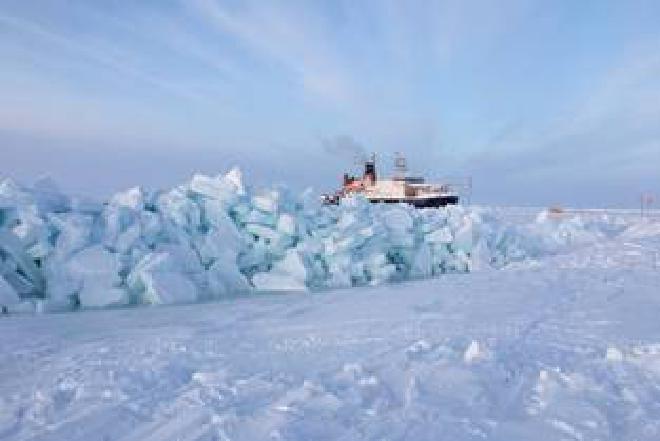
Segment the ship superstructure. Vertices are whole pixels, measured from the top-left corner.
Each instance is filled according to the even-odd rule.
[[[395,160],[395,174],[389,178],[381,178],[377,175],[375,154],[364,162],[364,169],[362,177],[351,176],[348,173],[344,174],[342,188],[333,194],[322,195],[325,204],[337,204],[342,198],[357,194],[362,195],[373,203],[406,203],[419,208],[430,207],[438,207],[459,203],[459,195],[447,184],[437,184],[427,183],[423,177],[409,176],[406,160],[402,155],[398,154]]]

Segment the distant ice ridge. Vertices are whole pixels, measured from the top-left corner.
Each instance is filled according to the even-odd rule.
[[[607,218],[588,222],[577,217],[555,218],[543,211],[534,222],[518,225],[505,222],[492,209],[451,206],[446,208],[418,210],[404,205],[374,205],[361,198],[346,199],[340,206],[321,206],[309,191],[296,197],[284,188],[255,190],[244,187],[240,170],[235,168],[226,174],[214,177],[195,175],[190,181],[171,190],[149,193],[137,187],[118,193],[103,204],[63,195],[50,180],[39,181],[33,188],[24,188],[7,179],[0,182],[0,304],[6,310],[58,310],[82,307],[90,308],[132,304],[162,304],[195,302],[254,291],[289,290],[317,290],[432,277],[445,273],[502,267],[510,263],[557,252],[584,243],[590,243],[621,232],[625,225]]]

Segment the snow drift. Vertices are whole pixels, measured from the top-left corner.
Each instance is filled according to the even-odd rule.
[[[544,211],[533,222],[520,225],[504,221],[494,210],[451,206],[445,208],[418,210],[402,205],[373,205],[360,198],[344,200],[340,206],[321,206],[309,191],[296,197],[284,188],[254,190],[244,187],[238,168],[226,174],[213,177],[196,175],[187,183],[168,191],[146,192],[138,187],[117,194],[102,204],[64,195],[48,180],[38,182],[33,188],[24,188],[7,179],[0,183],[0,306],[10,310],[50,310],[135,304],[183,303],[211,299],[248,291],[307,290],[381,284],[386,282],[433,277],[445,273],[502,267],[515,261],[533,258],[617,234],[626,227],[622,222],[606,218],[587,221],[577,217],[555,217]]]

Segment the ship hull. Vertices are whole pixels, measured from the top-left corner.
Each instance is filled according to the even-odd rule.
[[[435,208],[458,204],[459,200],[459,197],[455,195],[447,195],[445,196],[436,196],[425,198],[369,198],[370,203],[383,203],[390,204],[405,203],[413,206],[417,208]]]

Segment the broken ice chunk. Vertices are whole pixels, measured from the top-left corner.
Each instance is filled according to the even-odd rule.
[[[13,234],[6,230],[0,230],[0,251],[5,261],[11,261],[16,271],[5,273],[5,277],[20,294],[33,295],[43,295],[45,291],[45,284],[42,274],[39,269],[35,264],[32,257],[26,253],[20,240]]]
[[[122,253],[128,253],[131,249],[139,241],[141,234],[140,224],[136,223],[129,227],[117,237],[117,239],[115,247],[117,252]]]
[[[118,207],[124,207],[129,208],[133,210],[140,210],[144,207],[145,195],[144,191],[139,187],[133,187],[123,192],[117,193],[110,198],[110,205],[114,205]]]
[[[398,231],[408,231],[412,230],[413,226],[413,219],[410,213],[410,208],[396,207],[398,208],[392,208],[388,210],[383,213],[383,220],[387,228],[391,230]]]
[[[58,233],[55,245],[55,252],[62,257],[66,257],[80,250],[90,242],[92,232],[93,218],[88,215],[72,213],[65,213],[61,214],[51,214],[47,218],[51,225],[54,226]]]
[[[296,233],[296,221],[294,217],[290,214],[286,213],[282,213],[279,217],[277,223],[277,230],[289,236],[294,236]]]
[[[199,206],[193,200],[189,199],[183,191],[177,188],[169,192],[160,195],[157,202],[159,209],[167,220],[171,222],[176,227],[185,231],[190,232],[197,231],[201,223],[201,214]]]
[[[449,228],[443,227],[432,232],[426,236],[425,241],[432,243],[451,243],[453,238],[452,234]]]
[[[9,307],[14,305],[20,302],[20,299],[18,295],[5,279],[0,276],[0,310],[8,311]]]
[[[49,177],[45,177],[37,180],[33,187],[33,195],[40,212],[40,213],[55,212],[64,212],[70,210],[70,199],[60,191],[53,179]]]
[[[392,264],[387,264],[382,266],[370,268],[370,274],[371,278],[370,283],[372,285],[378,285],[389,281],[393,279],[397,273],[397,269],[396,265]]]
[[[142,303],[149,304],[164,304],[189,303],[197,300],[197,289],[191,280],[176,272],[168,272],[154,271],[152,272],[143,272],[141,275],[141,281],[144,287],[141,297]]]
[[[144,256],[129,275],[127,281],[129,288],[139,303],[152,304],[187,303],[198,299],[198,288],[184,272],[187,265],[183,262],[187,259],[184,252],[176,252],[179,248],[172,247],[156,252],[150,253]]]
[[[415,278],[431,277],[432,273],[432,256],[431,247],[427,244],[422,243],[420,247],[416,252],[413,259],[411,267],[410,275]]]
[[[252,281],[256,289],[263,290],[286,290],[307,291],[306,285],[307,271],[302,259],[297,250],[293,249],[289,249],[283,259],[275,264],[271,271],[258,273],[254,275]]]
[[[236,262],[236,258],[235,254],[227,250],[226,255],[219,257],[206,272],[208,286],[212,297],[217,297],[245,292],[250,290],[250,286],[244,275],[240,272]]]
[[[611,362],[619,362],[623,361],[624,357],[622,351],[615,347],[608,347],[606,351],[606,359]]]
[[[239,195],[245,194],[245,190],[242,181],[242,174],[241,170],[237,167],[233,167],[223,178],[224,181],[232,186],[235,192]]]
[[[269,213],[273,213],[277,211],[279,195],[278,191],[265,191],[257,195],[253,196],[251,201],[254,207],[261,211]]]
[[[463,359],[466,364],[471,364],[484,358],[486,354],[477,340],[472,340],[468,347],[466,349],[464,353]]]
[[[204,175],[196,174],[193,177],[188,186],[190,191],[194,194],[203,196],[212,199],[221,201],[228,204],[232,204],[237,198],[239,194],[237,188],[232,182],[220,177],[213,178]]]
[[[259,224],[271,227],[275,227],[277,220],[273,213],[260,211],[255,209],[251,211],[244,217],[243,221],[247,224]]]
[[[466,218],[463,225],[456,231],[454,239],[453,244],[454,249],[463,251],[469,253],[473,246],[473,227],[471,218]]]
[[[65,268],[72,278],[79,281],[79,290],[77,294],[82,307],[102,307],[114,305],[120,305],[128,303],[128,296],[125,290],[118,288],[121,282],[119,274],[120,263],[117,255],[109,252],[101,245],[96,245],[84,249],[71,257],[65,264]]]
[[[253,223],[245,225],[245,230],[253,235],[256,239],[260,240],[264,240],[271,243],[276,241],[281,237],[280,233],[276,230],[267,226],[258,224],[251,224]]]

